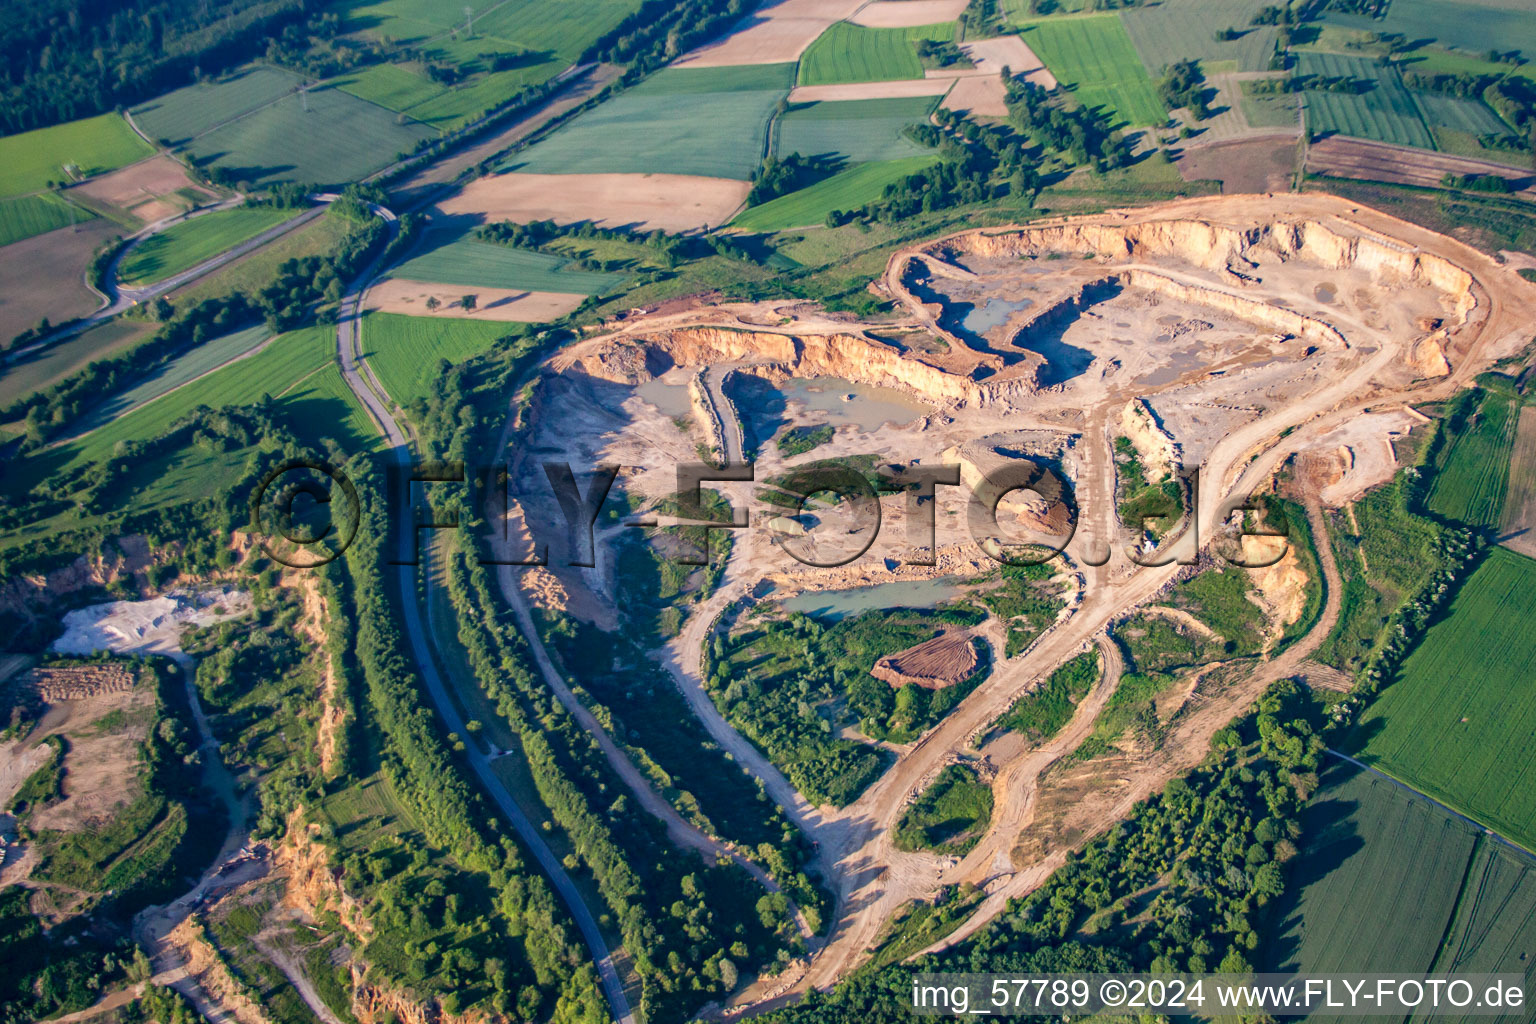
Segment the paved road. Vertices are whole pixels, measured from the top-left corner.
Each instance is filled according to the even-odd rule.
[[[635,1018],[629,1005],[612,956],[592,914],[556,856],[552,853],[534,823],[526,817],[493,769],[489,757],[471,742],[464,753],[481,785],[520,836],[572,914],[598,968],[605,995],[619,1024],[634,1024]],[[362,296],[379,267],[376,259],[352,284],[339,309],[337,330],[338,354],[345,381],[368,410],[402,466],[413,461],[410,440],[395,418],[378,382],[361,356],[358,313]],[[406,635],[429,695],[448,731],[469,736],[464,721],[450,698],[448,688],[437,667],[416,590],[416,565],[398,565],[397,581]],[[394,511],[399,523],[409,522],[413,513],[409,493],[401,492],[401,507]],[[400,530],[403,562],[414,539],[408,530]],[[374,211],[394,227],[394,214],[377,207]]]

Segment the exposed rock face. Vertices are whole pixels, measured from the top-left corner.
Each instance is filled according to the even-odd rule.
[[[1336,329],[1323,321],[1280,307],[1216,289],[1181,283],[1164,275],[1140,269],[1129,269],[1122,276],[1128,286],[1226,313],[1253,324],[1296,337],[1311,343],[1340,349],[1349,347],[1343,335]]]
[[[1162,427],[1144,398],[1136,398],[1128,402],[1121,416],[1121,429],[1135,447],[1142,463],[1144,478],[1151,484],[1161,483],[1174,474],[1182,462],[1180,447]]]
[[[1262,282],[1261,267],[1292,261],[1332,270],[1355,270],[1371,275],[1383,289],[1417,287],[1437,290],[1449,323],[1435,325],[1436,336],[1416,352],[1413,365],[1426,377],[1448,373],[1447,341],[1478,307],[1481,294],[1471,273],[1446,258],[1407,246],[1346,218],[1286,219],[1243,225],[1189,217],[1136,221],[1111,214],[1017,229],[979,229],[947,237],[897,255],[887,267],[882,284],[927,329],[946,341],[946,352],[917,354],[852,331],[789,333],[785,330],[692,326],[658,330],[655,334],[599,339],[576,348],[553,363],[556,372],[574,367],[601,379],[633,385],[650,378],[658,364],[696,366],[736,362],[753,364],[753,371],[767,377],[825,375],[909,390],[941,406],[1016,408],[1039,390],[1044,357],[1029,348],[1030,329],[1054,316],[1098,302],[1093,289],[1114,286],[1145,291],[1236,318],[1287,339],[1331,349],[1349,348],[1348,340],[1336,325],[1252,293]],[[946,309],[913,293],[921,281],[934,277],[973,281],[976,275],[954,261],[967,255],[1007,259],[1076,255],[1106,266],[1104,274],[1043,300],[1013,337],[1020,357],[1005,361],[999,353],[973,346],[940,323]],[[1208,285],[1165,270],[1169,264],[1214,275],[1216,283]]]
[[[303,821],[303,808],[298,808],[290,814],[284,839],[274,850],[274,867],[289,876],[286,891],[287,901],[311,917],[317,916],[322,909],[334,912],[347,930],[360,938],[366,938],[373,930],[360,904],[346,892],[341,882],[342,870],[331,863],[330,851],[313,837]]]
[[[767,331],[749,331],[710,327],[672,329],[644,339],[622,339],[597,349],[584,351],[568,364],[598,378],[632,385],[647,380],[645,349],[660,349],[680,365],[697,366],[736,362],[754,362],[757,371],[802,377],[835,376],[868,383],[900,387],[943,402],[977,401],[981,394],[974,381],[902,354],[898,348],[857,335],[844,333],[795,336]]]
[[[1450,375],[1451,367],[1445,354],[1442,342],[1445,338],[1445,331],[1438,331],[1419,342],[1414,349],[1411,362],[1415,370],[1425,378],[1434,378]]]

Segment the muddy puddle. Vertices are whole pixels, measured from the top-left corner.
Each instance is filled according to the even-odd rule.
[[[866,433],[887,425],[903,426],[929,412],[930,408],[894,389],[831,377],[793,378],[776,385],[753,374],[734,374],[726,386],[727,395],[737,408],[751,447],[761,447],[800,415],[812,423],[837,427],[851,425]]]

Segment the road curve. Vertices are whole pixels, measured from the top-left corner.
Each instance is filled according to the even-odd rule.
[[[488,757],[473,743],[467,743],[465,756],[481,785],[519,835],[571,913],[596,964],[607,1000],[618,1024],[635,1024],[635,1016],[629,1005],[612,956],[592,914],[559,861],[494,772]],[[377,258],[352,283],[338,308],[337,351],[344,379],[384,435],[398,463],[405,467],[413,460],[410,442],[383,397],[384,392],[360,355],[359,311],[362,296],[380,266]],[[449,697],[448,689],[435,664],[427,630],[416,594],[416,565],[400,564],[396,578],[407,639],[430,698],[449,732],[468,737],[466,725]],[[413,512],[408,491],[402,490],[399,507],[393,513],[399,523],[410,522]],[[391,211],[375,206],[374,213],[390,224],[393,239],[396,221]],[[412,540],[410,531],[401,530],[402,549]]]

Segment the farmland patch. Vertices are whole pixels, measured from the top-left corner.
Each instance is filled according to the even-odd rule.
[[[1269,70],[1278,32],[1277,26],[1253,26],[1250,21],[1269,0],[1165,0],[1153,6],[1131,8],[1120,12],[1120,18],[1145,67],[1152,76],[1158,77],[1164,68],[1185,59],[1197,59],[1209,65],[1225,61],[1235,70],[1252,72]],[[1238,38],[1230,40],[1217,39],[1217,32],[1226,29],[1237,30]]]
[[[745,200],[751,185],[744,180],[673,174],[539,174],[517,173],[480,177],[435,207],[443,214],[477,217],[483,222],[507,220],[522,222],[548,218],[564,224],[589,220],[608,227],[627,226],[676,231],[719,225],[729,219]]]
[[[475,287],[476,303],[472,309],[464,309],[460,303],[465,289],[434,283],[392,278],[371,286],[365,299],[365,308],[389,313],[431,317],[437,319],[460,319],[506,323],[544,323],[566,316],[578,309],[587,297],[583,294],[515,289]],[[427,309],[428,298],[435,298],[439,304],[436,311]]]
[[[502,169],[538,173],[652,173],[685,174],[748,180],[762,161],[768,126],[776,106],[792,87],[792,64],[731,68],[665,69],[614,99],[590,109],[554,135],[509,160]]]
[[[1528,992],[1536,967],[1528,952],[1536,945],[1536,861],[1506,846],[1483,839],[1464,883],[1454,922],[1432,970],[1438,973],[1503,973],[1525,975]],[[1484,1016],[1459,1018],[1440,1015],[1433,1019],[1443,1022],[1498,1024],[1523,1024],[1528,1013],[1518,1011],[1499,1017]]]
[[[84,434],[168,393],[229,362],[250,353],[271,337],[271,331],[263,325],[256,325],[209,341],[176,358],[137,384],[112,396],[87,414],[72,433]]]
[[[1113,121],[1134,127],[1160,124],[1168,117],[1120,19],[1114,14],[1096,14],[1026,22],[1021,37],[1079,103],[1092,108],[1101,108]]]
[[[397,114],[332,87],[310,89],[305,95],[288,95],[195,138],[186,148],[198,161],[223,169],[233,180],[265,185],[288,181],[334,184],[358,180],[388,165],[423,139],[437,135],[431,127],[412,121],[401,124]]]
[[[955,21],[966,8],[968,0],[874,0],[858,10],[849,20],[856,25],[878,28],[897,28],[918,26]]]
[[[100,298],[84,286],[84,275],[96,250],[120,234],[122,229],[104,219],[94,219],[70,228],[62,228],[15,242],[0,249],[0,337],[9,338],[37,324],[44,316],[55,324],[85,315],[100,307]]]
[[[263,66],[249,69],[219,81],[195,84],[173,91],[134,108],[130,114],[148,137],[161,140],[172,146],[179,146],[217,126],[236,119],[296,91],[304,82],[300,76],[275,68]]]
[[[194,184],[183,165],[171,157],[161,155],[139,162],[73,187],[66,195],[80,202],[98,205],[107,209],[125,211],[141,222],[150,223],[186,210],[195,204],[199,205],[215,198],[212,192]]]
[[[924,169],[938,159],[935,154],[858,165],[806,188],[744,211],[732,222],[733,226],[752,232],[767,232],[802,226],[821,225],[831,210],[847,211],[859,208],[870,202],[880,199],[886,186]]]
[[[621,276],[582,270],[569,259],[540,252],[471,239],[461,239],[440,244],[394,268],[390,276],[416,281],[439,282],[460,286],[592,294],[611,290],[623,281]]]
[[[841,159],[851,164],[916,156],[932,152],[903,134],[908,126],[926,121],[935,105],[932,97],[816,103],[790,111],[778,119],[774,153],[781,158],[791,153]]]
[[[440,358],[456,364],[487,351],[509,331],[503,324],[434,317],[406,316],[374,312],[364,317],[362,333],[364,354],[391,398],[405,405],[427,395]]]
[[[34,194],[0,201],[0,246],[91,219],[95,216],[88,211],[75,207],[51,193]]]
[[[1323,787],[1309,801],[1302,818],[1304,844],[1301,854],[1292,863],[1263,970],[1309,973],[1359,971],[1428,972],[1451,917],[1476,840],[1476,830],[1385,779],[1341,762],[1331,762],[1322,774]]]
[[[250,207],[218,211],[191,218],[148,237],[134,247],[119,263],[119,277],[126,284],[138,286],[162,280],[195,266],[297,215],[299,210]]]
[[[951,22],[904,28],[871,28],[839,21],[817,39],[800,59],[798,81],[799,85],[822,85],[857,82],[885,81],[923,77],[924,69],[916,49],[919,39],[945,43],[954,39],[955,27]]]
[[[216,371],[112,421],[88,435],[61,448],[69,468],[108,458],[119,441],[152,439],[163,433],[177,420],[203,404],[216,409],[224,406],[253,404],[267,394],[278,398],[312,373],[335,360],[335,328],[323,325],[284,334],[270,343],[256,355]],[[345,419],[341,409],[335,419]]]
[[[1496,547],[1459,590],[1446,617],[1433,625],[1403,665],[1398,681],[1384,689],[1363,714],[1351,740],[1359,758],[1404,781],[1526,847],[1536,848],[1536,770],[1528,756],[1529,738],[1536,730],[1536,692],[1529,686],[1529,666],[1536,662],[1536,636],[1528,626],[1536,614],[1536,560]]]
[[[98,359],[105,358],[129,348],[154,330],[154,325],[119,318],[108,321],[18,360],[0,365],[0,405],[7,405],[23,397],[50,386]]]
[[[1433,142],[1411,94],[1403,85],[1395,68],[1378,66],[1372,60],[1329,53],[1301,52],[1297,72],[1303,76],[1350,80],[1359,91],[1326,91],[1308,88],[1306,95],[1309,128],[1316,132],[1331,132],[1399,145],[1433,149]]]
[[[1491,49],[1506,51],[1513,49],[1529,54],[1536,53],[1536,21],[1526,4],[1483,0],[1392,0],[1383,18],[1378,19],[1326,9],[1322,19],[1331,24],[1364,31],[1402,34],[1409,40],[1433,39],[1443,46],[1482,54]]]
[[[1500,527],[1502,543],[1513,550],[1536,558],[1536,407],[1522,406],[1518,411],[1518,420],[1508,474],[1508,483]]]
[[[724,38],[708,43],[685,55],[675,63],[675,67],[716,67],[771,64],[796,61],[818,36],[834,23],[850,16],[862,6],[865,0],[783,0],[748,15],[736,30]]]
[[[1427,500],[1428,507],[1434,512],[1471,525],[1486,527],[1496,526],[1500,521],[1509,473],[1510,457],[1519,417],[1519,401],[1510,395],[1489,391],[1474,397],[1460,413],[1444,422],[1442,428],[1453,432],[1453,440],[1438,462]]]

